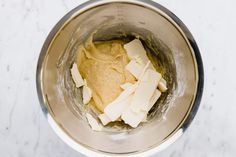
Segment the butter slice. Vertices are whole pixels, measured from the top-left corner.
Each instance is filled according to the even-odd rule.
[[[144,66],[138,63],[134,60],[131,60],[126,66],[126,70],[127,70],[137,79],[139,79],[139,77],[141,73]]]
[[[134,60],[141,64],[141,65],[145,65],[149,62],[149,58],[147,56],[146,51],[141,42],[139,39],[135,39],[130,42],[124,45],[124,49],[125,49],[130,60]],[[148,67],[154,70],[155,69],[151,63]]]
[[[165,79],[163,78],[162,78],[159,83],[158,85],[158,89],[159,88],[161,92],[165,92],[167,89],[167,84]]]
[[[70,71],[71,71],[72,78],[77,88],[78,88],[84,85],[84,82],[80,74],[76,63],[74,63]]]
[[[152,96],[156,89],[161,78],[161,74],[153,70],[149,69],[144,73],[144,74],[143,78],[149,78],[146,80],[147,79],[141,79],[139,84],[138,85],[136,90],[135,90],[133,98],[131,102],[131,107],[133,111],[138,113],[138,112],[142,109],[143,105],[148,104]]]
[[[147,122],[147,114],[146,114],[141,122]]]
[[[146,64],[149,60],[146,54],[146,51],[143,46],[140,40],[139,39],[135,39],[130,42],[124,45],[124,49],[125,49],[127,53],[129,58],[130,58],[130,60],[137,58],[135,57],[140,57],[140,61],[141,60],[143,64]]]
[[[147,117],[147,115],[149,111],[158,99],[160,97],[161,93],[159,90],[155,90],[154,94],[153,94],[151,99],[150,100],[147,104],[143,104],[143,109],[138,112],[134,112],[131,106],[125,111],[123,113],[121,117],[124,122],[134,128],[136,128],[141,122],[145,122]]]
[[[110,121],[111,123],[111,121],[107,115],[105,114],[101,114],[98,116],[104,126],[108,124]]]
[[[124,90],[132,86],[133,86],[133,84],[129,82],[125,83],[119,86],[123,89]]]
[[[148,105],[144,105],[142,108],[142,112],[143,111],[149,112],[149,111],[160,97],[161,96],[161,92],[157,89],[156,89],[149,102]]]
[[[92,130],[97,131],[101,131],[102,130],[102,126],[100,125],[99,124],[95,118],[91,115],[88,113],[86,113],[86,117],[90,126],[91,126]]]
[[[83,102],[84,104],[88,104],[92,97],[92,90],[87,86],[87,82],[84,78],[84,84],[82,92],[83,94]]]
[[[122,115],[121,117],[124,122],[134,128],[136,128],[140,123],[141,122],[146,118],[144,117],[148,114],[147,113],[143,111],[137,112],[139,113],[133,112],[134,111],[130,108],[126,110],[125,110]]]
[[[144,65],[144,64],[140,56],[137,56],[133,59],[131,60],[135,60],[138,64]]]

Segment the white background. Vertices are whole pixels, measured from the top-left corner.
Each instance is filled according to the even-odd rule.
[[[59,139],[54,133],[48,124],[41,111],[36,93],[35,80],[37,59],[44,41],[47,35],[58,20],[70,10],[82,2],[77,0],[0,0],[0,157],[83,157],[70,148]],[[187,26],[194,36],[201,51],[204,64],[205,74],[205,83],[204,94],[198,114],[184,136],[166,150],[155,156],[162,157],[236,157],[236,54],[235,48],[236,44],[236,0],[175,0],[160,0],[158,2],[166,7],[176,14]]]

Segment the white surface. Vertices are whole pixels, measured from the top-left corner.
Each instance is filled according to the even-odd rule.
[[[46,121],[40,109],[35,86],[35,73],[38,56],[43,43],[48,33],[59,19],[70,10],[79,4],[78,0],[6,0],[0,0],[0,157],[83,157],[63,143],[54,133]],[[236,74],[235,70],[236,64],[236,54],[235,50],[236,40],[236,12],[235,8],[236,4],[236,0],[211,0],[207,1],[203,0],[192,0],[172,1],[160,0],[159,2],[174,12],[188,27],[194,36],[198,44],[201,51],[205,70],[205,88],[201,106],[197,115],[192,124],[184,136],[174,144],[156,156],[161,157],[236,157]]]

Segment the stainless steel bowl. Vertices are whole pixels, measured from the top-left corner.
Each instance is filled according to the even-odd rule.
[[[64,16],[53,29],[46,40],[43,47],[38,61],[37,72],[37,85],[38,95],[42,109],[46,116],[49,123],[62,140],[79,152],[88,156],[149,156],[161,150],[177,139],[185,130],[189,125],[194,117],[198,109],[203,90],[203,65],[198,47],[191,34],[185,26],[175,15],[165,8],[155,2],[141,0],[137,1],[131,0],[94,0],[83,4],[77,7]],[[75,89],[71,79],[69,70],[71,65],[74,61],[76,52],[78,45],[84,42],[92,32],[96,32],[93,40],[106,40],[119,37],[140,36],[147,44],[152,51],[150,53],[157,68],[165,69],[163,73],[168,82],[168,91],[154,107],[149,116],[149,121],[136,129],[107,128],[102,132],[95,132],[91,130],[83,114],[87,108],[82,105],[80,89]]]

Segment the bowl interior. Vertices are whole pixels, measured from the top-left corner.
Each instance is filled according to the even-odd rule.
[[[60,21],[47,40],[42,51],[44,52],[43,58],[40,62],[41,66],[40,80],[43,99],[46,107],[53,118],[63,131],[79,144],[85,147],[95,151],[111,154],[127,154],[141,152],[157,146],[170,137],[176,132],[186,119],[192,107],[196,94],[198,82],[198,74],[195,56],[191,47],[185,35],[175,22],[169,16],[159,9],[145,3],[114,2],[110,3],[91,4],[83,8],[78,8],[74,10]],[[75,59],[78,46],[86,41],[86,39],[94,32],[94,40],[108,40],[116,38],[131,38],[139,36],[148,49],[148,54],[156,68],[161,71],[168,83],[168,90],[154,106],[148,118],[149,121],[135,129],[116,127],[108,127],[102,132],[96,132],[92,131],[84,116],[85,111],[89,109],[82,104],[81,94],[81,90],[74,87],[70,74],[70,69]]]

